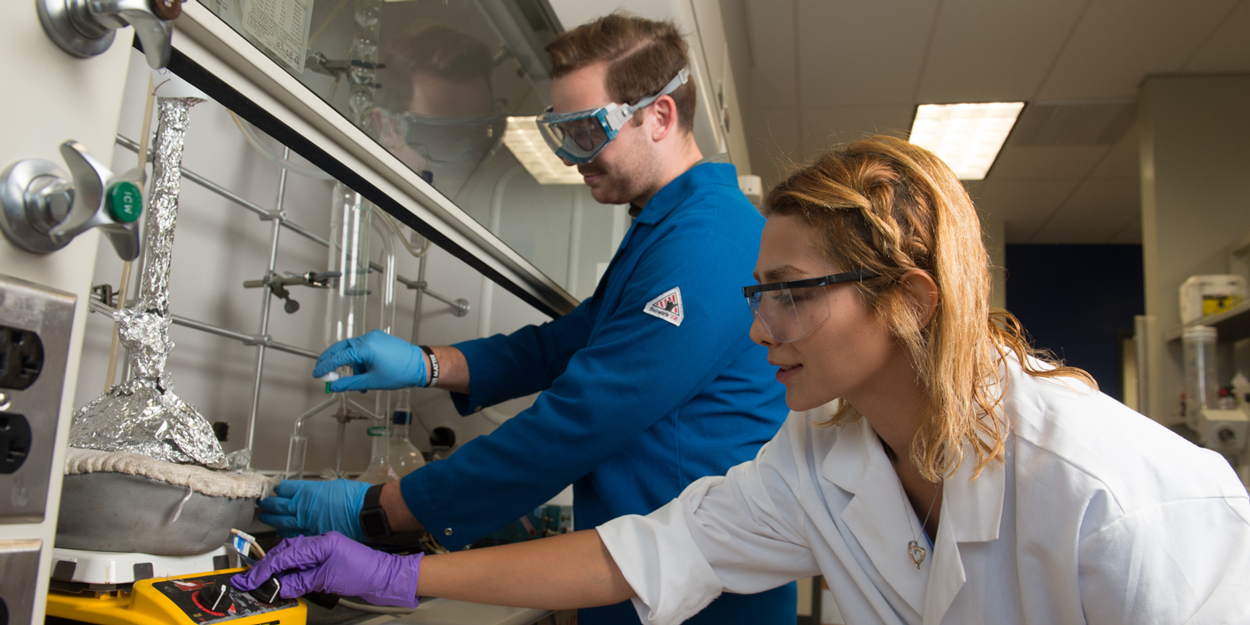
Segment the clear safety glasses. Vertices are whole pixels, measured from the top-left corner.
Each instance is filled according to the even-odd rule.
[[[549,146],[558,156],[573,164],[583,164],[591,162],[617,135],[626,122],[630,120],[636,112],[652,104],[660,97],[670,94],[689,80],[689,68],[683,68],[658,94],[643,98],[633,105],[612,103],[598,108],[566,113],[553,113],[551,106],[536,121],[540,132]]]
[[[826,287],[846,282],[857,281],[877,277],[876,273],[866,270],[856,270],[822,277],[794,281],[770,283],[743,287],[743,293],[752,312],[760,321],[773,340],[780,343],[791,342],[804,337],[816,328],[830,316],[829,302],[826,293]]]

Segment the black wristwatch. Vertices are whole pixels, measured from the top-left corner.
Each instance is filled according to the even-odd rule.
[[[369,541],[375,542],[385,540],[391,536],[391,531],[385,510],[380,506],[380,498],[383,485],[374,485],[367,489],[362,508],[359,514],[359,520],[364,537]]]

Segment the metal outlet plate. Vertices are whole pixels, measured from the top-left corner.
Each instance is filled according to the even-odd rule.
[[[7,612],[7,625],[30,625],[32,620],[38,574],[38,570],[42,541],[35,539],[0,541],[0,601]]]
[[[20,465],[12,473],[0,473],[0,524],[41,523],[45,516],[62,391],[64,384],[76,296],[9,276],[0,275],[0,326],[32,332],[38,335],[43,347],[43,364],[35,381],[25,389],[0,388],[0,411],[23,416],[29,428],[30,444]]]

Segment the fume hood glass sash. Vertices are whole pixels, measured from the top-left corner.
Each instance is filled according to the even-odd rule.
[[[221,85],[196,84],[242,117],[265,117],[272,135],[288,143],[291,148],[370,199],[374,203],[545,313],[560,316],[578,305],[575,298],[450,200],[299,81],[198,2],[187,2],[174,34],[172,69],[194,84],[217,81]],[[232,93],[223,99],[222,86]]]

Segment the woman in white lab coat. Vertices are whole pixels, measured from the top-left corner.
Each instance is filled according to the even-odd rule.
[[[285,570],[284,588],[436,596],[496,604],[559,608],[610,604],[632,597],[642,620],[658,625],[680,623],[723,592],[754,593],[822,573],[847,623],[1250,623],[1250,501],[1228,464],[1097,391],[1087,373],[1043,360],[1029,348],[1014,317],[988,311],[989,273],[977,215],[960,182],[935,155],[899,139],[874,137],[826,154],[771,190],[754,287],[743,289],[755,315],[752,338],[767,347],[794,414],[755,460],[690,485],[679,498],[646,517],[620,517],[592,531],[528,543],[424,558],[354,556],[357,546],[333,535],[289,543],[252,574],[259,580]],[[386,572],[374,582],[364,570]]]

